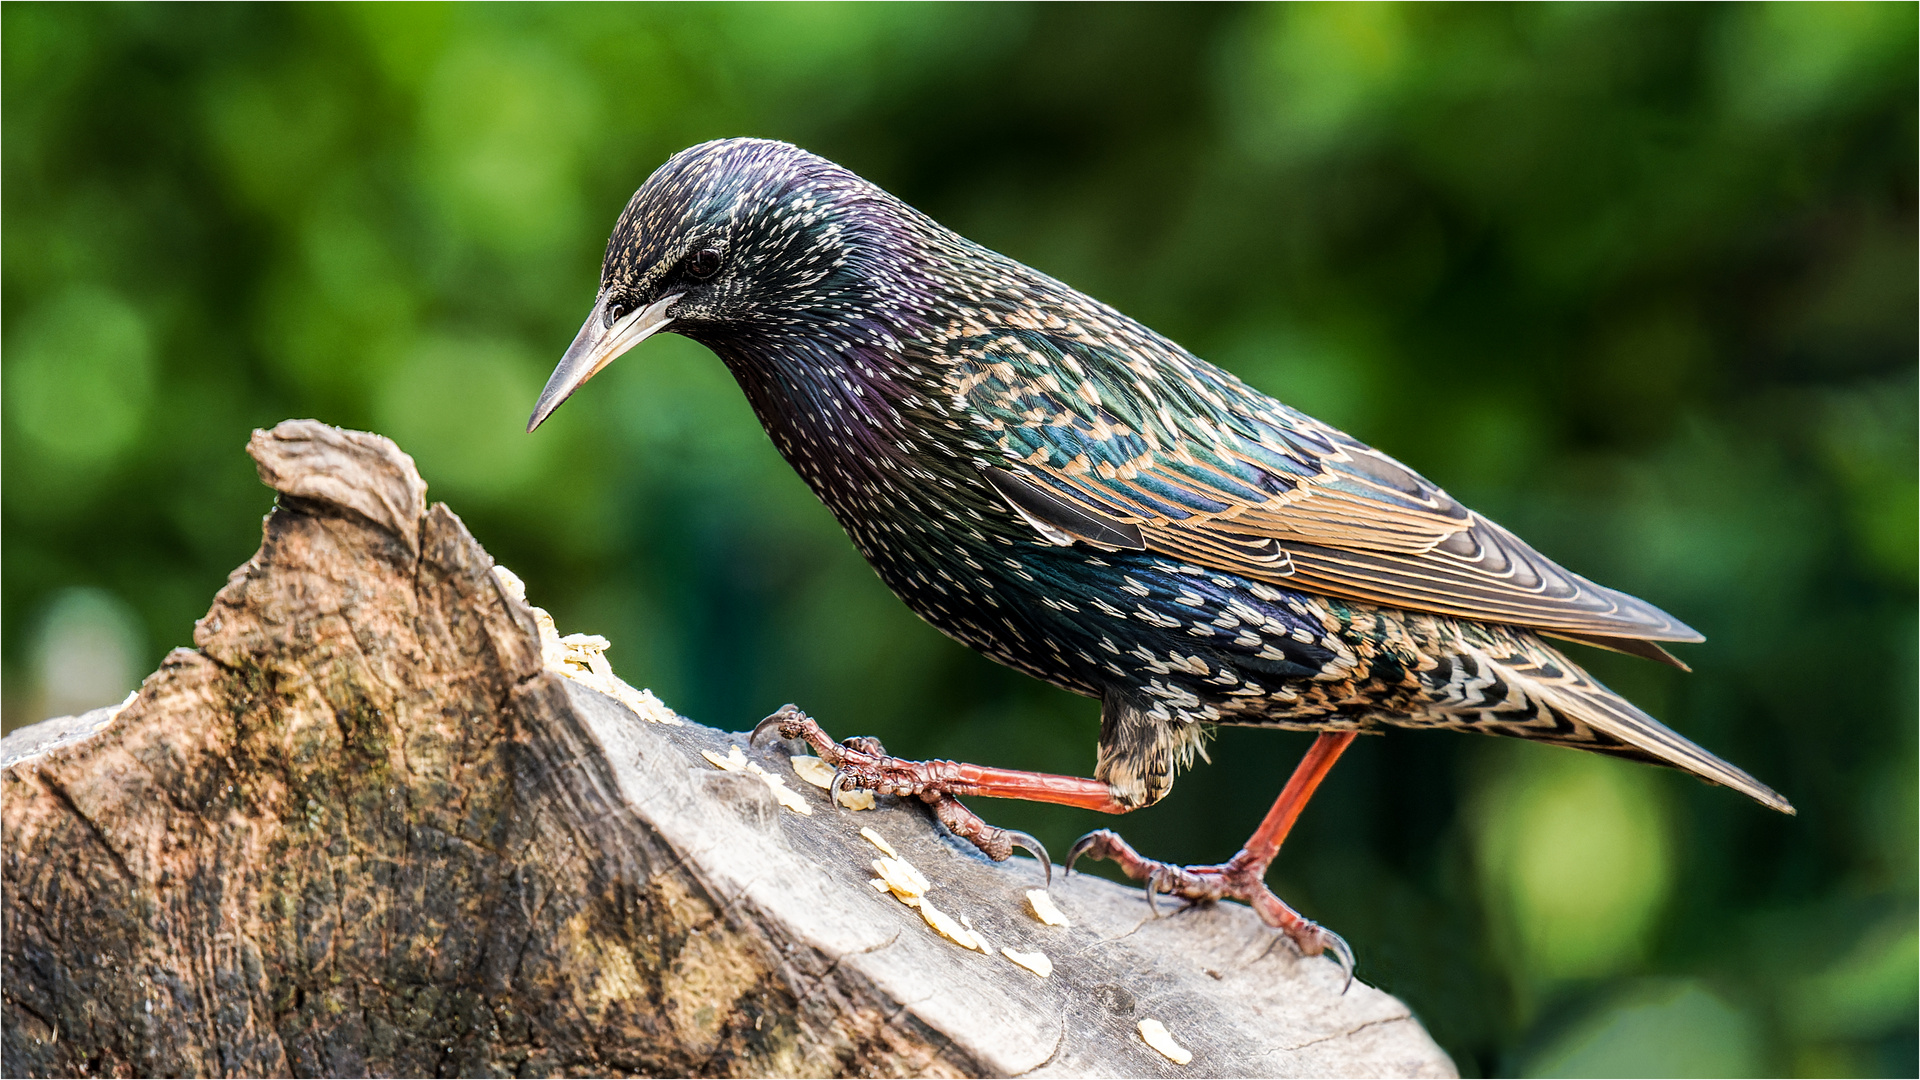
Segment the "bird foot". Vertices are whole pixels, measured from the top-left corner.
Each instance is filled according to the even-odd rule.
[[[1263,921],[1283,932],[1303,956],[1327,955],[1340,965],[1344,978],[1343,992],[1351,984],[1354,967],[1354,953],[1342,937],[1299,914],[1267,888],[1263,879],[1266,866],[1241,852],[1226,864],[1184,867],[1145,858],[1115,832],[1101,828],[1084,836],[1071,847],[1065,865],[1069,875],[1075,862],[1082,857],[1113,860],[1129,878],[1144,883],[1149,905],[1158,915],[1157,895],[1177,896],[1197,903],[1235,898],[1250,905]]]
[[[941,824],[955,835],[967,840],[994,861],[1005,861],[1016,847],[1029,851],[1040,863],[1050,884],[1052,863],[1043,845],[1028,833],[991,826],[957,800],[954,791],[966,791],[959,764],[948,760],[914,761],[888,756],[877,739],[856,736],[836,743],[805,713],[789,703],[759,722],[748,741],[755,744],[770,734],[806,742],[820,759],[836,770],[828,798],[838,807],[837,793],[842,787],[904,797],[915,797],[928,804]]]

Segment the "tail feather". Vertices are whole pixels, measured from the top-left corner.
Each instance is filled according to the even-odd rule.
[[[1488,649],[1486,641],[1464,651],[1462,669],[1476,667],[1478,672],[1452,674],[1446,687],[1449,713],[1454,725],[1637,759],[1681,769],[1707,781],[1735,789],[1767,807],[1791,815],[1797,812],[1788,800],[1741,769],[1715,755],[1656,720],[1596,680],[1536,637],[1517,637],[1501,644],[1518,647]]]
[[[1586,679],[1582,683],[1549,685],[1541,689],[1549,707],[1576,722],[1582,722],[1600,734],[1631,747],[1664,764],[1687,771],[1707,781],[1735,789],[1767,807],[1791,815],[1798,813],[1788,800],[1751,775],[1672,730],[1599,683]]]

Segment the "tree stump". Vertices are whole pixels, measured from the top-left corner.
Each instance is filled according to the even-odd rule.
[[[552,667],[534,613],[493,572],[492,560],[445,505],[429,506],[411,459],[380,437],[294,420],[255,435],[249,449],[278,497],[257,555],[233,574],[195,630],[196,649],[176,649],[125,706],[37,724],[3,740],[3,1060],[6,1075],[1453,1075],[1452,1065],[1398,1000],[1357,982],[1343,995],[1335,965],[1301,957],[1239,904],[1203,906],[1155,919],[1138,891],[1082,875],[1052,884],[1070,927],[1044,925],[1028,911],[1025,893],[1044,884],[1035,862],[991,863],[945,834],[920,805],[881,798],[874,810],[844,811],[795,776],[784,746],[754,750],[742,737],[681,721],[646,697],[623,704]],[[932,883],[926,900],[970,921],[986,950],[963,949],[870,879],[879,856],[860,829],[883,836]],[[784,808],[762,776],[713,766],[734,748],[794,791],[810,815]],[[1193,1056],[1184,1067],[1146,1045],[1137,1026],[1158,1019]],[[1001,947],[1046,954],[1054,967],[1045,978],[1006,959]]]

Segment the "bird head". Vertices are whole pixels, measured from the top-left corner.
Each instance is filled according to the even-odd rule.
[[[705,341],[801,325],[815,314],[850,311],[854,295],[874,287],[862,264],[871,261],[873,226],[904,206],[851,172],[787,143],[738,138],[705,143],[677,153],[644,182],[623,211],[608,242],[596,304],[540,394],[527,428],[534,431],[571,393],[618,357],[654,334],[668,329]]]

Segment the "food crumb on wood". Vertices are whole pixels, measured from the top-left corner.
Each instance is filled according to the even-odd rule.
[[[1030,911],[1038,920],[1047,925],[1066,927],[1072,925],[1066,916],[1054,905],[1046,889],[1035,889],[1025,891]]]
[[[870,827],[863,827],[860,831],[860,835],[884,854],[892,858],[899,858],[898,852],[883,837]]]
[[[986,951],[976,935],[953,918],[935,907],[922,897],[917,905],[924,920],[937,932],[962,947],[982,952]]]
[[[811,817],[812,809],[798,793],[787,787],[782,777],[768,773],[757,764],[748,760],[738,745],[731,745],[727,755],[723,757],[709,750],[701,750],[701,755],[716,767],[725,771],[744,773],[756,776],[766,784],[784,808]]]
[[[766,772],[756,765],[749,763],[749,771],[758,776],[768,786],[782,806],[789,810],[805,816],[812,816],[812,809],[799,793],[787,787],[781,777]]]
[[[649,690],[634,688],[616,675],[604,655],[612,645],[604,636],[587,634],[560,635],[550,614],[541,608],[529,605],[539,630],[543,667],[615,699],[645,721],[673,726],[683,722]],[[526,603],[525,583],[507,567],[495,565],[492,572],[503,593],[520,603]]]
[[[833,768],[817,757],[808,755],[793,755],[790,759],[793,770],[800,779],[823,790],[830,787],[834,772]]]
[[[1141,1019],[1137,1025],[1140,1036],[1147,1045],[1175,1063],[1183,1066],[1189,1064],[1193,1058],[1192,1052],[1178,1043],[1164,1025],[1156,1019]]]
[[[872,867],[879,876],[868,883],[877,890],[889,892],[903,904],[918,910],[925,923],[936,932],[962,947],[985,953],[989,950],[982,937],[972,929],[971,922],[963,917],[957,920],[928,902],[924,896],[931,885],[924,875],[908,861],[893,854],[872,860]],[[884,850],[893,850],[878,834],[867,829],[862,831],[863,837]]]
[[[993,951],[990,943],[985,936],[972,922],[968,916],[961,914],[958,919],[968,932],[972,934],[981,952],[989,953]]]
[[[1048,978],[1054,969],[1051,960],[1044,954],[1038,951],[1026,952],[1004,946],[1000,951],[1010,961],[1033,972],[1041,978]]]
[[[523,580],[516,574],[506,567],[496,564],[493,568],[493,572],[503,591],[514,600],[522,603],[526,603],[526,589]]]
[[[926,878],[913,866],[905,860],[895,857],[882,857],[871,862],[875,872],[887,883],[889,890],[901,901],[916,901],[925,894],[930,885]]]

